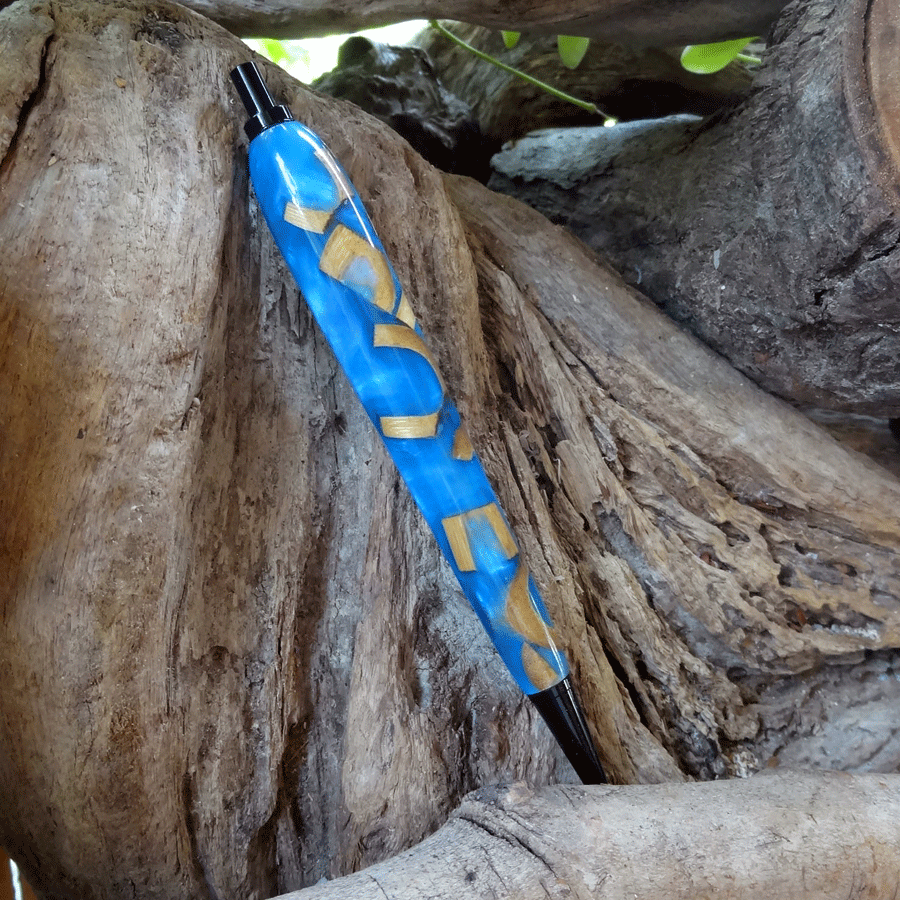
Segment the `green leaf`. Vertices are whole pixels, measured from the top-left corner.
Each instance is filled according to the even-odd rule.
[[[282,41],[269,38],[263,38],[259,40],[262,47],[262,52],[269,60],[279,66],[283,60],[290,60],[290,55]]]
[[[577,67],[584,57],[590,42],[589,38],[559,35],[557,38],[558,49],[559,55],[563,63],[568,67],[573,69]]]
[[[513,49],[518,43],[522,33],[511,31],[503,31],[501,32],[505,46],[509,50]]]
[[[573,104],[584,110],[593,114],[602,116],[608,120],[608,116],[594,103],[580,99],[564,92],[520,70],[501,62],[499,59],[476,48],[459,37],[442,25],[438,20],[430,19],[428,23],[430,27],[438,31],[441,35],[478,58],[498,67],[502,70],[522,79],[557,98]]]
[[[719,71],[724,68],[735,59],[753,38],[744,38],[735,40],[699,45],[693,45],[685,47],[681,56],[681,64],[686,70],[696,74],[711,74]]]

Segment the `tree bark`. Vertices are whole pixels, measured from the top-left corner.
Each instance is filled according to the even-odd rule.
[[[582,35],[603,40],[650,46],[685,44],[764,34],[784,6],[787,0],[755,0],[751,4],[735,0],[660,0],[650,7],[635,0],[584,0],[575,7],[564,0],[509,0],[501,4],[479,0],[456,0],[450,3],[433,0],[377,0],[363,4],[348,0],[279,0],[261,5],[244,0],[190,0],[185,4],[242,36],[304,37],[354,31],[417,18],[443,18],[482,25],[497,30],[526,30],[538,33]]]
[[[546,134],[521,142],[494,160],[499,173],[490,186],[525,200],[608,256],[614,266],[665,310],[766,389],[803,404],[889,418],[900,415],[900,299],[895,287],[900,281],[900,163],[896,103],[900,66],[884,38],[896,10],[889,0],[846,3],[794,3],[776,27],[774,43],[749,99],[729,112],[707,120],[669,119],[578,135]]]
[[[219,28],[173,4],[18,3],[0,12],[0,639],[0,839],[44,898],[272,896],[388,858],[434,831],[473,787],[520,778],[537,785],[573,777],[546,731],[507,678],[288,278],[249,194],[239,110],[227,74],[248,50]],[[670,782],[752,771],[778,761],[893,772],[900,762],[897,709],[899,482],[748,382],[633,292],[579,242],[526,207],[463,178],[440,176],[385,127],[347,105],[323,99],[266,64],[267,83],[333,147],[366,201],[526,553],[565,643],[608,771],[620,782]]]

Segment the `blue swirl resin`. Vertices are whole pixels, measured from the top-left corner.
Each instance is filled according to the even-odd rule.
[[[420,328],[357,193],[337,161],[314,133],[292,120],[268,127],[251,141],[249,155],[250,174],[259,203],[273,235],[312,312],[384,442],[475,611],[520,688],[529,696],[555,685],[568,674],[566,661],[554,642],[551,623],[536,586],[523,563],[510,528],[426,346]]]

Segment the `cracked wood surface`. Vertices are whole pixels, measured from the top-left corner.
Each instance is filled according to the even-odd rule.
[[[896,12],[892,0],[792,3],[778,22],[748,97],[711,118],[674,117],[582,132],[543,132],[524,138],[494,158],[495,175],[489,186],[528,203],[605,255],[624,277],[764,388],[799,404],[889,419],[900,415],[900,302],[896,288],[900,278],[900,160],[895,111],[900,65],[882,35],[895,33],[889,21]]]
[[[536,792],[523,784],[484,789],[466,798],[439,832],[407,853],[357,874],[284,896],[278,900],[397,900],[426,896],[433,900],[463,900],[486,897],[515,900],[695,900],[700,896],[723,900],[758,900],[762,897],[802,900],[842,900],[849,896],[874,900],[896,900],[900,875],[900,845],[896,825],[900,807],[899,776],[847,776],[791,772],[730,782],[632,787],[553,786]]]
[[[536,785],[573,778],[543,727],[508,680],[298,297],[249,195],[239,109],[227,72],[249,54],[232,36],[180,7],[18,3],[0,12],[0,349],[0,723],[0,839],[47,898],[272,896],[388,858],[436,830],[472,788],[520,778]],[[531,210],[465,179],[442,177],[383,126],[345,104],[323,99],[265,65],[270,88],[323,136],[350,172],[394,261],[566,642],[608,771],[620,782],[671,782],[747,772],[779,763],[895,772],[900,760],[896,728],[900,482],[758,389],[666,319],[575,239]]]

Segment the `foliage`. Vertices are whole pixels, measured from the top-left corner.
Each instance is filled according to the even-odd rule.
[[[507,72],[526,81],[556,97],[594,114],[603,116],[608,122],[609,118],[596,104],[572,96],[514,67],[507,65],[495,57],[474,47],[453,33],[436,20],[429,20],[429,26],[437,31],[443,36],[480,59],[490,63]],[[504,38],[508,46],[508,40]]]
[[[288,71],[301,77],[301,73],[296,71],[309,69],[311,62],[311,52],[302,42],[293,40],[278,40],[270,38],[260,38],[245,41],[249,46],[275,64]]]
[[[559,35],[557,39],[558,52],[563,64],[570,68],[574,69],[580,64],[586,53],[590,42],[589,38],[573,36],[567,36]]]
[[[583,37],[559,35],[557,39],[558,50],[560,58],[565,65],[570,68],[576,68],[584,57],[591,39]],[[509,50],[516,48],[522,33],[513,31],[501,31],[505,47]]]
[[[253,50],[287,71],[298,80],[308,83],[335,66],[340,47],[350,35],[340,33],[317,38],[307,38],[296,40],[278,40],[270,38],[249,39],[245,41]],[[367,29],[358,33],[373,40],[394,43],[405,43],[424,26],[423,20],[413,20],[377,28]]]
[[[681,64],[686,70],[696,74],[712,74],[719,71],[736,59],[741,59],[745,61],[759,62],[757,58],[747,56],[742,53],[743,49],[755,38],[742,38],[727,41],[698,45],[690,45],[685,47],[681,56]]]

